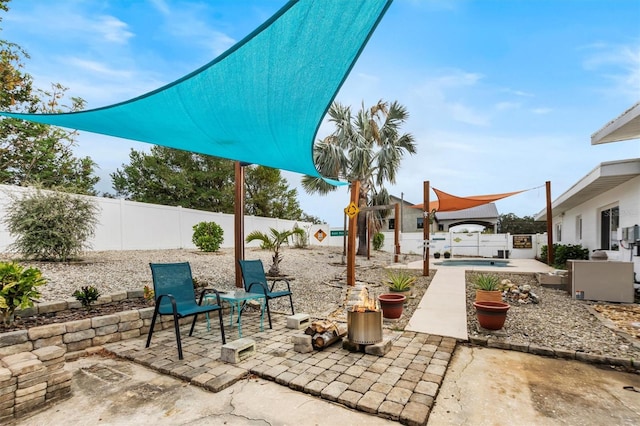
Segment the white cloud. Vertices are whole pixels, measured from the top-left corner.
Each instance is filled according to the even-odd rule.
[[[636,102],[640,96],[640,41],[635,41],[634,43],[625,45],[614,45],[603,43],[597,43],[584,47],[583,50],[587,50],[588,53],[583,62],[583,66],[586,70],[598,73],[611,83],[612,87],[601,89],[610,95],[627,97],[630,102]]]
[[[113,42],[119,44],[125,44],[134,34],[127,30],[128,25],[120,20],[112,16],[101,16],[93,27],[95,32],[102,35],[103,39],[109,42]]]

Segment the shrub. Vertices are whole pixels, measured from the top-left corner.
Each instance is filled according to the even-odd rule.
[[[567,260],[589,260],[589,250],[579,245],[571,245],[553,244],[554,254],[554,262],[552,266],[557,269],[567,269]],[[548,254],[546,245],[541,247],[541,260],[546,263]]]
[[[383,234],[379,232],[373,235],[373,246],[374,250],[378,251],[381,250],[384,244],[384,234]]]
[[[88,310],[92,310],[92,304],[97,301],[100,296],[99,291],[93,286],[83,286],[80,290],[76,290],[72,295],[79,301],[80,301],[83,307]]]
[[[214,252],[218,250],[223,241],[223,228],[214,222],[201,222],[193,226],[194,234],[193,232],[192,241],[196,247],[205,252]]]
[[[488,274],[477,274],[472,277],[472,281],[476,289],[488,291],[495,291],[499,290],[500,282],[499,278],[497,276]]]
[[[15,309],[24,309],[33,306],[33,304],[41,295],[37,287],[45,284],[46,282],[41,273],[37,268],[28,268],[13,262],[0,262],[0,312],[4,326],[10,326],[13,322]]]
[[[413,275],[405,270],[395,270],[391,269],[387,274],[387,279],[384,284],[388,285],[390,290],[395,291],[405,291],[410,290],[412,285],[417,281],[417,277]]]
[[[18,252],[28,258],[47,261],[67,261],[79,255],[83,249],[91,247],[87,240],[93,236],[97,220],[97,206],[87,198],[63,192],[43,191],[39,190],[14,198],[11,202],[4,220],[10,234],[15,237],[14,243],[10,245],[10,249]]]
[[[148,302],[151,302],[155,300],[155,298],[154,289],[148,285],[145,285],[143,291],[143,295],[144,299]]]
[[[308,235],[310,231],[311,226],[305,226],[304,229],[302,228],[299,229],[303,229],[304,233],[296,233],[292,235],[295,249],[296,248],[307,248],[309,244],[309,237]],[[295,226],[294,224],[294,229],[299,228],[297,224]]]

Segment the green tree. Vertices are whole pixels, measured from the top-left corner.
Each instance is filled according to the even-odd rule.
[[[24,186],[35,183],[44,188],[64,187],[83,194],[95,194],[94,186],[100,180],[94,173],[95,163],[88,157],[76,158],[73,153],[77,132],[68,131],[55,127],[6,117],[0,119],[0,183]],[[84,108],[84,101],[79,98],[70,98],[71,106],[60,105],[68,89],[59,84],[52,84],[50,91],[33,88],[33,77],[22,71],[24,63],[30,57],[25,50],[15,44],[0,39],[0,109],[7,111],[34,113],[51,113],[75,111]],[[0,10],[8,11],[7,1],[0,1]]]
[[[334,102],[329,109],[329,121],[337,127],[333,133],[314,145],[314,161],[321,174],[328,177],[345,179],[350,182],[360,181],[359,207],[389,204],[389,195],[384,186],[385,182],[394,183],[402,159],[406,153],[413,155],[416,151],[414,137],[408,133],[401,134],[401,126],[408,119],[409,114],[405,107],[394,101],[390,104],[381,100],[367,110],[363,105],[357,115],[353,116],[349,107]],[[368,223],[366,213],[361,212],[358,217],[358,255],[366,255],[367,246],[367,227],[372,225],[374,233],[379,229],[380,222],[386,215],[387,211],[376,211]],[[304,189],[309,193],[327,194],[337,188],[319,178],[304,175],[302,182]]]
[[[245,204],[245,210],[247,214],[266,217],[273,217],[292,220],[297,220],[302,218],[303,212],[299,205],[297,198],[298,193],[296,189],[289,189],[286,179],[282,178],[280,170],[261,166],[246,168],[245,179],[245,189],[246,193]]]
[[[129,156],[130,162],[110,175],[117,196],[141,202],[175,206],[226,213],[233,213],[234,198],[234,175],[233,162],[215,157],[159,146],[152,146],[151,151],[147,153],[131,149]]]
[[[547,232],[546,221],[537,221],[531,216],[525,216],[521,218],[511,212],[507,214],[502,214],[498,216],[497,229],[497,233],[524,234],[531,234],[542,233]]]
[[[233,214],[235,197],[234,161],[160,146],[152,146],[150,153],[131,150],[129,157],[131,162],[111,174],[116,195],[136,201],[168,205],[178,205],[188,208]],[[245,212],[252,215],[297,220],[301,219],[303,213],[297,200],[297,191],[289,188],[279,170],[260,166],[246,166],[245,171]]]

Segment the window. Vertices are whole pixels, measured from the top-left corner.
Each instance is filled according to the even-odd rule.
[[[555,228],[556,234],[556,242],[561,242],[562,240],[562,225],[560,222],[558,225],[557,223]]]
[[[600,248],[606,250],[618,250],[617,234],[617,230],[619,226],[619,206],[601,210],[600,217],[601,237]]]
[[[582,239],[582,217],[583,216],[580,215],[576,216],[576,239],[579,241],[583,240]]]
[[[423,229],[424,227],[424,218],[422,217],[418,217],[417,220],[417,229]]]
[[[388,229],[390,230],[395,229],[395,219],[388,219]]]

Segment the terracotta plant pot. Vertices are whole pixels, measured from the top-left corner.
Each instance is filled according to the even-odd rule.
[[[474,302],[473,304],[476,309],[477,317],[480,326],[489,330],[500,330],[504,325],[508,309],[511,308],[509,304],[502,302]]]
[[[397,319],[401,317],[403,310],[403,305],[406,300],[406,296],[398,293],[389,293],[387,294],[382,294],[378,296],[383,315],[383,318],[392,319]]]
[[[492,290],[494,291],[476,289],[476,295],[475,302],[503,302],[502,295],[502,291]]]

